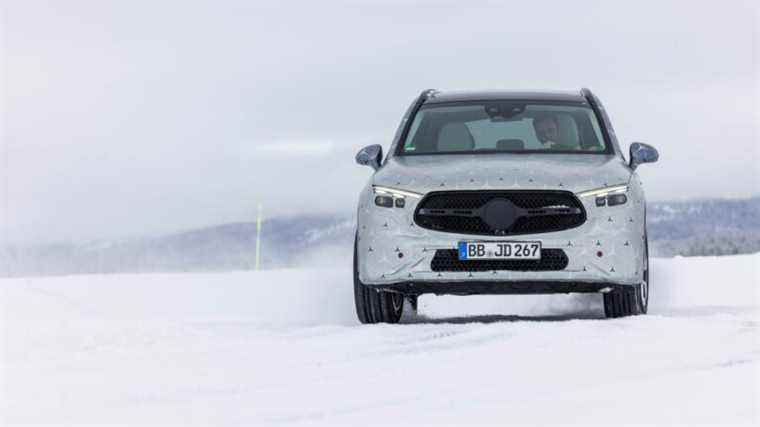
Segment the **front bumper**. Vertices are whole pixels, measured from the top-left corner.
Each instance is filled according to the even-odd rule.
[[[529,291],[543,289],[541,293],[562,292],[564,288],[597,291],[612,286],[637,284],[641,282],[644,250],[645,222],[643,198],[634,187],[628,194],[629,201],[624,205],[596,207],[593,198],[581,198],[587,213],[587,221],[578,227],[557,232],[509,236],[477,236],[436,231],[421,228],[414,223],[413,215],[418,199],[408,199],[405,208],[385,208],[374,205],[372,188],[368,187],[362,194],[358,211],[357,248],[359,278],[365,284],[391,289],[393,284],[400,289],[415,285],[430,288],[427,292],[442,293],[536,293]],[[474,240],[514,241],[541,241],[544,249],[556,248],[564,251],[569,261],[565,269],[557,271],[521,271],[505,270],[461,272],[431,271],[431,261],[437,249],[455,249],[460,241]],[[522,292],[518,288],[526,286],[530,289]]]
[[[521,295],[536,294],[581,293],[591,293],[608,292],[625,285],[601,282],[545,281],[489,281],[469,280],[465,282],[459,281],[454,282],[440,281],[416,281],[404,282],[374,286],[385,291],[401,293],[405,295],[418,295],[430,293],[440,295],[523,294]]]

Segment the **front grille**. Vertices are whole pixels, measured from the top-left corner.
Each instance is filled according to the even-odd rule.
[[[573,193],[567,191],[497,190],[493,191],[457,191],[428,193],[420,202],[415,212],[414,219],[419,226],[432,230],[464,234],[487,235],[514,235],[552,232],[577,227],[585,222],[586,214],[582,204]]]
[[[431,270],[439,272],[474,272],[503,270],[520,271],[556,271],[565,269],[569,261],[567,256],[562,249],[541,249],[541,258],[537,260],[522,259],[506,260],[470,260],[462,261],[458,259],[458,249],[445,249],[436,251],[431,264]]]

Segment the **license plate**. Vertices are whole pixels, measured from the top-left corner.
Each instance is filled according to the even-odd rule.
[[[510,241],[508,242],[459,242],[458,246],[459,258],[461,260],[496,259],[541,259],[541,242],[533,241]]]

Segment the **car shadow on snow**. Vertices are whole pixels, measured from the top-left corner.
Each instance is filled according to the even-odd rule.
[[[604,315],[602,314],[584,312],[584,313],[533,316],[517,315],[480,315],[466,316],[436,317],[432,318],[424,315],[410,316],[402,318],[401,323],[406,324],[455,324],[478,323],[515,322],[553,322],[575,320],[597,320],[604,319]]]

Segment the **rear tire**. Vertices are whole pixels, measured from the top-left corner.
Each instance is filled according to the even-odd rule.
[[[404,297],[401,293],[386,292],[363,284],[359,279],[358,268],[357,243],[355,239],[353,267],[354,293],[357,316],[360,322],[364,324],[381,323],[398,323],[402,315],[404,302]]]
[[[620,287],[603,295],[605,316],[608,318],[613,318],[629,316],[633,315],[646,314],[648,309],[649,291],[649,269],[648,246],[648,239],[645,234],[643,263],[642,270],[642,283],[631,286]]]

